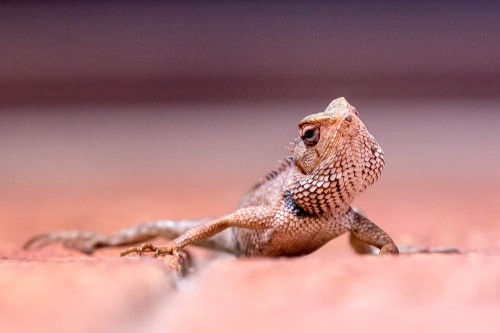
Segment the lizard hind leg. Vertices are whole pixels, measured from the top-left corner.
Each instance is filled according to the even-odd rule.
[[[29,250],[37,250],[54,243],[62,243],[65,247],[74,249],[87,254],[92,254],[97,248],[106,246],[109,237],[105,234],[90,231],[74,230],[65,230],[63,231],[59,231],[41,234],[35,236],[31,238],[24,244],[23,248]]]
[[[29,249],[38,250],[48,245],[55,243],[60,243],[69,248],[74,249],[87,254],[92,254],[97,248],[114,247],[132,245],[147,241],[157,237],[163,237],[167,239],[173,239],[189,229],[206,221],[207,220],[184,220],[180,221],[162,220],[142,224],[123,229],[111,235],[96,232],[76,230],[57,231],[34,236],[25,243],[24,248]],[[231,251],[229,247],[230,242],[229,235],[224,234],[196,245],[222,250]]]
[[[455,247],[441,246],[422,246],[402,245],[398,246],[401,254],[459,254],[461,253],[459,249]]]

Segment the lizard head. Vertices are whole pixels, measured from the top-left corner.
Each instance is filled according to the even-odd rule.
[[[331,102],[324,112],[310,115],[301,120],[298,125],[300,138],[296,142],[294,150],[294,161],[297,172],[294,181],[295,192],[294,199],[306,210],[317,212],[323,211],[334,204],[337,208],[341,204],[348,207],[356,195],[376,180],[380,175],[384,165],[384,158],[382,150],[363,124],[356,109],[343,98],[338,98]],[[309,195],[307,200],[303,199],[304,193]],[[311,189],[320,192],[315,194]],[[302,205],[298,201],[304,201]],[[310,193],[314,194],[312,199]],[[319,202],[316,198],[320,198]]]

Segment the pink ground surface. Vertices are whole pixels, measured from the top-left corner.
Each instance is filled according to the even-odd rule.
[[[191,218],[224,214],[232,210],[247,187],[276,163],[288,138],[295,135],[295,123],[304,115],[321,110],[324,105],[315,103],[240,105],[183,105],[101,110],[80,109],[67,114],[63,109],[39,110],[11,110],[0,114],[0,148],[2,152],[0,206],[0,332],[121,332],[156,331],[195,332],[315,331],[319,330],[401,332],[442,332],[498,331],[500,327],[500,227],[498,215],[500,177],[498,146],[500,139],[500,110],[498,101],[353,102],[387,154],[387,168],[380,182],[360,197],[355,204],[393,236],[397,243],[458,246],[462,255],[418,255],[394,257],[355,256],[343,236],[308,257],[289,259],[236,259],[216,256],[205,250],[192,251],[199,266],[192,279],[177,281],[162,261],[145,258],[118,258],[118,250],[105,250],[90,258],[54,245],[39,252],[24,252],[19,247],[31,235],[49,230],[78,228],[109,232],[132,224],[163,218]]]

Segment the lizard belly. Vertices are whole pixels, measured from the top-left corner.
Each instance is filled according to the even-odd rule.
[[[299,256],[308,254],[318,249],[335,237],[327,233],[319,231],[320,232],[309,234],[297,235],[298,237],[291,240],[289,236],[279,235],[275,235],[264,251],[263,255],[268,256]]]
[[[327,217],[310,217],[296,218],[284,218],[289,223],[280,223],[280,219],[277,219],[276,228],[260,230],[238,229],[234,230],[239,249],[239,255],[244,256],[298,256],[310,253],[318,249],[329,241],[345,232],[346,228],[344,224],[333,221]]]

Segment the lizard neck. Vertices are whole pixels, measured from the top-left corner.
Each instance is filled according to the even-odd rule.
[[[350,205],[360,189],[361,185],[358,180],[361,171],[353,166],[346,170],[341,169],[332,164],[309,175],[303,175],[296,167],[291,171],[287,186],[287,192],[292,200],[304,211],[316,215],[331,213],[338,215],[343,214],[349,209]]]

